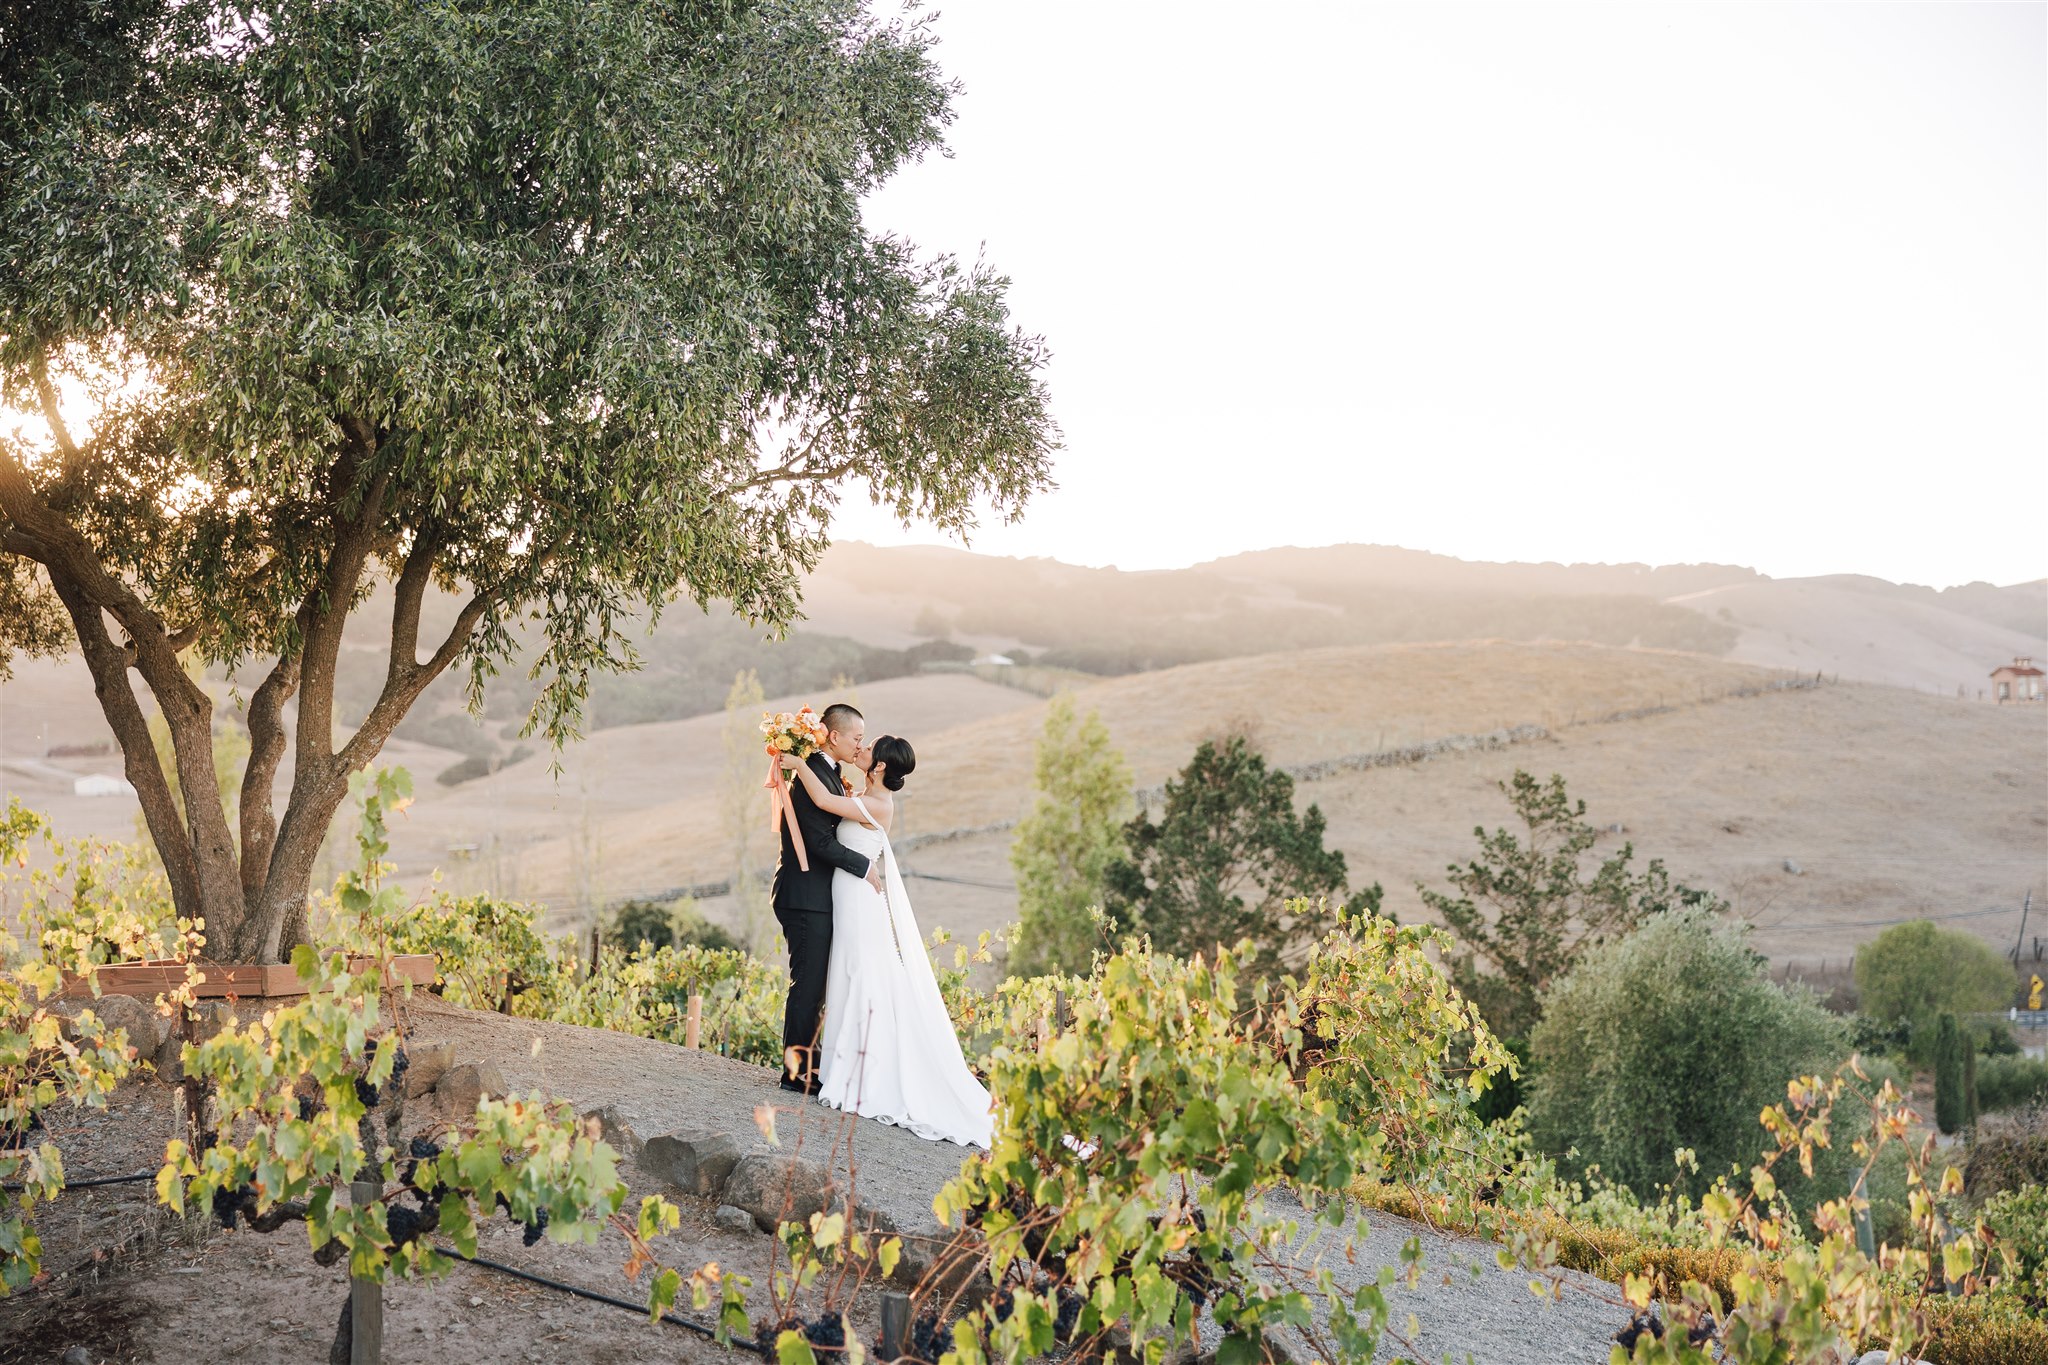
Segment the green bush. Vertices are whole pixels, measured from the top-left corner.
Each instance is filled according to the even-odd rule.
[[[412,905],[388,921],[389,947],[393,953],[434,953],[437,959],[437,977],[433,990],[455,1004],[474,1009],[533,1014],[559,995],[563,971],[556,954],[537,929],[538,908],[481,894],[458,898],[444,893]],[[522,996],[532,998],[520,1009]]]
[[[2036,1314],[2048,1316],[2048,1186],[2036,1184],[2004,1192],[1986,1201],[1979,1214],[1998,1239],[1996,1246],[2000,1268],[2000,1280],[1994,1292],[2013,1299]]]
[[[1911,1046],[1916,1062],[1931,1064],[1936,1020],[1943,1011],[1963,1015],[2004,1009],[2011,1001],[2016,985],[2011,967],[1999,953],[1974,935],[1921,920],[1889,927],[1857,951],[1854,972],[1864,1014],[1881,1021],[1910,1021],[1913,1026]]]
[[[2048,1102],[2048,1062],[2021,1055],[1987,1055],[1977,1062],[1977,1085],[1981,1111],[1987,1113],[2017,1108],[2032,1103]]]
[[[654,948],[693,945],[716,950],[736,950],[742,945],[723,927],[713,923],[697,910],[693,900],[686,898],[675,902],[632,900],[619,905],[610,916],[603,932],[605,941],[631,956],[644,945]]]
[[[1805,988],[1781,988],[1768,978],[1765,959],[1748,947],[1743,932],[1702,911],[1690,909],[1658,914],[1625,939],[1598,946],[1551,989],[1530,1043],[1535,1075],[1528,1088],[1532,1136],[1549,1153],[1577,1152],[1567,1163],[1582,1171],[1592,1165],[1645,1196],[1669,1174],[1675,1149],[1695,1151],[1698,1170],[1679,1177],[1696,1194],[1732,1165],[1747,1167],[1763,1149],[1756,1116],[1765,1105],[1782,1102],[1788,1080],[1827,1068],[1847,1053],[1846,1029]]]

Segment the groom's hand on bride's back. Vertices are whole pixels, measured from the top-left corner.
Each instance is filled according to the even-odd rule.
[[[881,875],[877,863],[871,862],[865,877],[866,881],[879,895],[882,891]]]

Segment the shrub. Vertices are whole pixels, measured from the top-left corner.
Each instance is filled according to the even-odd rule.
[[[1521,1035],[1536,1024],[1543,994],[1594,945],[1626,934],[1655,913],[1679,906],[1718,907],[1712,896],[1672,883],[1661,862],[1653,859],[1640,874],[1632,870],[1633,846],[1626,844],[1588,877],[1581,866],[1600,834],[1585,818],[1586,802],[1570,800],[1561,774],[1542,782],[1518,769],[1510,782],[1498,783],[1523,827],[1521,837],[1509,829],[1473,828],[1482,845],[1475,861],[1447,868],[1453,895],[1417,884],[1424,905],[1440,916],[1465,950],[1453,960],[1453,975],[1463,993],[1478,1004],[1491,1026],[1502,1035]]]
[[[2030,1104],[2048,1102],[2048,1062],[2018,1054],[1985,1056],[1977,1063],[1977,1084],[1981,1112],[1988,1113],[2017,1108]]]
[[[536,1008],[560,995],[562,968],[536,926],[538,908],[484,894],[456,897],[444,893],[410,906],[389,921],[388,944],[394,953],[434,953],[437,958],[435,993],[466,1008],[533,1015]]]
[[[1967,1190],[1972,1199],[1984,1201],[2002,1192],[2028,1185],[2048,1185],[2048,1105],[2037,1104],[2022,1110],[1987,1117],[1980,1125],[1963,1170]]]
[[[1973,935],[1922,920],[1889,927],[1858,950],[1853,969],[1864,1013],[1883,1021],[1912,1021],[1915,1058],[1924,1064],[1931,1061],[1935,1021],[1943,1011],[1962,1015],[2004,1009],[2011,1001],[2015,984],[2011,967],[1997,951]]]
[[[1804,988],[1784,989],[1768,979],[1763,958],[1748,947],[1741,929],[1725,926],[1705,911],[1687,909],[1660,914],[1627,938],[1597,947],[1552,989],[1530,1045],[1536,1075],[1528,1088],[1532,1135],[1545,1150],[1562,1155],[1573,1148],[1578,1170],[1593,1165],[1642,1194],[1650,1191],[1681,1147],[1697,1153],[1699,1169],[1688,1182],[1695,1193],[1729,1166],[1748,1167],[1762,1148],[1755,1117],[1795,1077],[1831,1064],[1846,1052],[1845,1030]]]
[[[676,902],[628,901],[615,908],[603,932],[605,940],[630,955],[646,944],[656,948],[691,944],[718,950],[736,950],[742,946],[721,926],[714,924],[695,908],[695,902],[687,898]]]
[[[2048,1365],[2048,1324],[2007,1301],[1979,1296],[1964,1298],[1930,1297],[1925,1304],[1929,1337],[1918,1354],[1935,1365]]]
[[[1985,1202],[1979,1214],[1998,1239],[1999,1264],[2002,1268],[1998,1291],[2048,1320],[2048,1186],[2033,1184],[2002,1193]]]

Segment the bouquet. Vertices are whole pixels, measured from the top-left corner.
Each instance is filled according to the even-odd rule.
[[[771,832],[778,834],[784,818],[788,820],[795,854],[800,868],[808,872],[807,852],[800,829],[796,822],[788,785],[794,776],[785,777],[780,768],[780,758],[785,753],[802,760],[821,750],[827,738],[827,732],[810,706],[805,705],[796,712],[766,713],[760,727],[769,761],[764,786],[771,791]]]

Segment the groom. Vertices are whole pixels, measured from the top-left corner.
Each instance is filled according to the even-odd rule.
[[[810,866],[808,872],[798,865],[789,821],[782,825],[780,854],[772,889],[772,905],[790,950],[790,983],[785,1004],[783,1089],[814,1095],[821,1088],[814,1052],[824,996],[833,930],[832,878],[835,867],[867,880],[880,892],[879,874],[866,856],[845,847],[835,838],[839,818],[818,809],[803,784],[790,778],[790,795]],[[829,790],[846,792],[839,765],[853,761],[865,738],[862,714],[847,704],[833,704],[819,718],[829,734],[822,751],[805,760]]]

